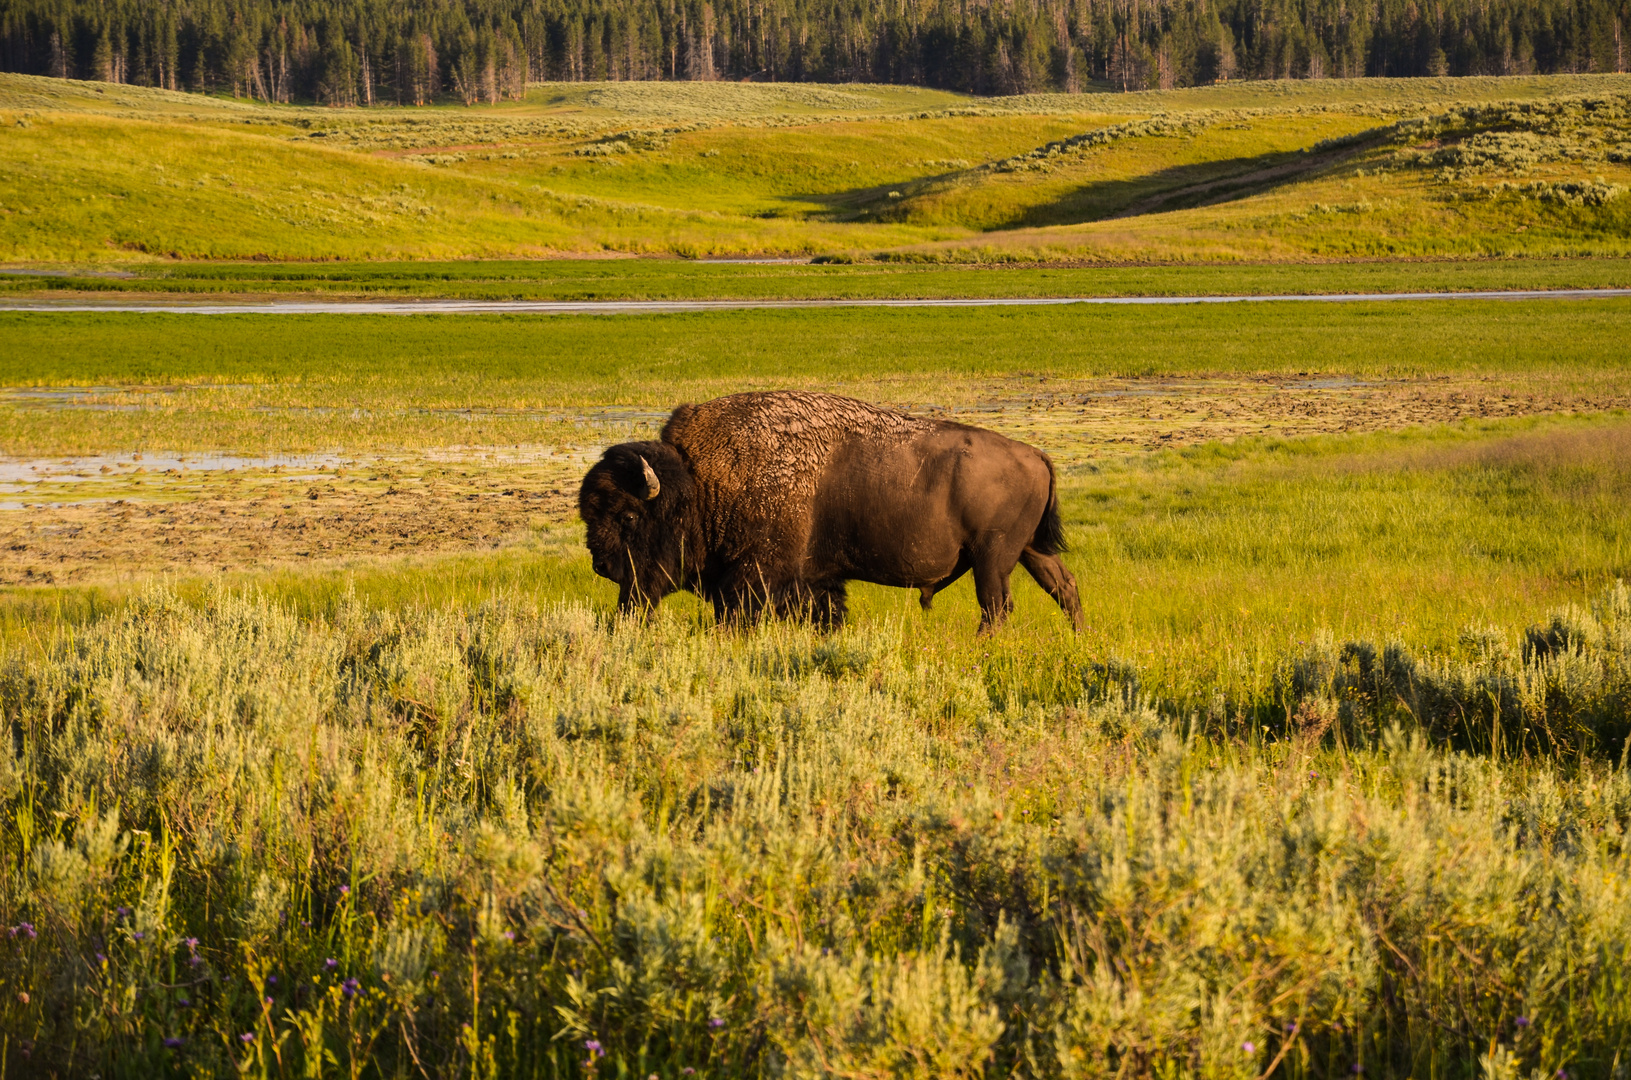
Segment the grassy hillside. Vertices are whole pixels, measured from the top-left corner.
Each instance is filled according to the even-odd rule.
[[[108,263],[142,258],[411,259],[618,252],[687,254],[825,253],[935,260],[1249,260],[1363,256],[1626,255],[1630,143],[1623,76],[1273,84],[1154,93],[974,99],[906,88],[635,84],[535,88],[524,102],[481,108],[337,110],[262,106],[158,91],[0,75],[0,260]]]

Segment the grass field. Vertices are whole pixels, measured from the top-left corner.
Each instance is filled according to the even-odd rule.
[[[1611,1077],[1626,1046],[1626,734],[1631,600],[1605,583],[1626,571],[1631,423],[1623,415],[1156,453],[1073,478],[1066,511],[1093,627],[1078,639],[1028,586],[1010,629],[976,641],[972,599],[955,590],[926,618],[897,594],[862,589],[853,627],[827,639],[788,623],[723,634],[693,604],[671,603],[648,625],[615,622],[580,553],[546,538],[496,555],[175,582],[117,592],[31,590],[8,597],[12,651],[0,688],[15,743],[4,763],[7,949],[0,956],[8,1048],[24,1071],[382,1075],[1101,1075],[1105,1072],[1298,1076],[1545,1073]]]
[[[0,797],[0,1077],[903,1077],[1625,1080],[1631,1054],[1631,367],[1631,300],[1575,300],[950,309],[799,308],[634,316],[0,313]],[[0,74],[0,261],[0,302],[130,293],[580,299],[1261,294],[1627,286],[1631,169],[1626,77],[1330,81],[980,100],[898,86],[547,85],[496,108],[314,110]],[[727,629],[688,594],[628,621],[590,566],[574,504],[580,476],[607,443],[652,435],[678,402],[776,386],[830,390],[997,429],[1049,452],[1088,625],[1080,635],[1023,575],[1009,625],[983,638],[967,580],[921,611],[912,592],[855,585],[849,625],[825,637],[796,621]],[[838,256],[847,262],[710,265],[702,255]]]
[[[3,314],[0,510],[0,709],[13,739],[0,761],[0,1054],[19,1074],[461,1076],[1355,1075],[1615,1075],[1628,1048],[1625,829],[1631,670],[1631,387],[1620,359],[1625,300],[1089,310],[765,311],[640,318]],[[727,633],[692,598],[674,597],[649,624],[614,620],[611,588],[591,575],[571,509],[577,476],[603,443],[650,430],[676,400],[771,385],[826,386],[983,422],[1053,452],[1089,628],[1075,637],[1043,594],[1021,582],[1011,626],[983,639],[966,582],[925,613],[903,592],[858,586],[851,627],[826,639],[791,623]]]
[[[1042,266],[1004,267],[907,263],[809,264],[729,264],[696,260],[608,259],[401,263],[147,263],[108,272],[82,267],[0,275],[0,298],[70,298],[91,294],[172,296],[178,299],[232,296],[310,296],[328,298],[440,298],[482,300],[675,300],[729,298],[762,299],[1254,295],[1631,287],[1631,259],[1569,258],[1302,263],[1164,266]]]
[[[788,255],[939,262],[1134,261],[1225,263],[1351,258],[1627,255],[1631,145],[1625,76],[1447,80],[1353,80],[1350,84],[1230,86],[1172,92],[975,99],[907,88],[638,85],[533,89],[526,101],[487,108],[336,110],[261,106],[164,92],[7,75],[0,78],[0,122],[10,134],[0,152],[0,258],[12,263],[111,264],[175,259],[368,260],[534,257],[547,254]]]

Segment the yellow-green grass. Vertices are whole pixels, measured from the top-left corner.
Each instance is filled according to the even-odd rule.
[[[529,85],[524,99],[471,107],[448,104],[402,108],[385,106],[361,109],[269,105],[262,102],[141,87],[0,73],[0,90],[9,106],[32,111],[82,111],[125,116],[155,112],[188,118],[339,131],[378,129],[417,124],[432,132],[441,125],[537,117],[601,127],[607,122],[733,123],[949,112],[1036,115],[1075,113],[1146,115],[1192,110],[1285,109],[1424,110],[1465,103],[1542,100],[1562,96],[1595,95],[1624,92],[1627,76],[1615,74],[1440,78],[1390,78],[1254,81],[1163,91],[977,97],[919,87],[874,84],[822,85],[701,83],[550,83]]]
[[[947,651],[889,619],[824,639],[784,623],[733,635],[667,616],[639,626],[510,593],[470,606],[381,608],[357,597],[316,621],[254,596],[157,592],[8,663],[0,690],[22,750],[2,758],[4,888],[6,1020],[32,1064],[140,1077],[179,1067],[207,1076],[343,1067],[348,1074],[660,1075],[1098,1076],[1133,1058],[1144,1072],[1246,1079],[1287,1063],[1295,1076],[1471,1074],[1478,1064],[1608,1079],[1631,1034],[1624,958],[1631,949],[1621,824],[1631,792],[1623,770],[1596,754],[1546,753],[1519,724],[1477,757],[1434,746],[1440,713],[1414,721],[1392,702],[1376,712],[1406,728],[1377,732],[1325,686],[1288,687],[1277,728],[1219,727],[1154,709],[1126,688],[1125,667],[1092,668],[1034,636],[1015,673],[979,643]],[[1573,624],[1599,636],[1581,656],[1601,668],[1623,658],[1624,591]],[[1544,666],[1484,657],[1452,668],[1496,686]],[[1555,681],[1554,712],[1590,701],[1586,680]],[[1434,666],[1392,654],[1390,670],[1436,679]]]
[[[536,145],[533,154],[515,159],[484,155],[457,165],[471,175],[508,178],[560,191],[682,209],[701,209],[759,217],[854,216],[848,205],[870,191],[1028,151],[1035,146],[1119,119],[1099,116],[1020,116],[869,120],[804,127],[728,127],[673,134],[661,149],[585,157],[572,154],[585,146]],[[911,224],[965,225],[950,215]]]
[[[600,406],[629,406],[657,418],[679,402],[750,389],[820,388],[919,409],[968,407],[999,399],[1022,411],[1029,400],[1069,413],[1072,397],[1094,391],[1091,380],[1105,376],[1251,374],[1477,379],[1479,393],[1537,395],[1548,400],[1621,400],[1628,389],[1618,350],[1628,323],[1627,300],[1423,304],[1155,309],[895,312],[826,310],[629,318],[610,324],[600,317],[23,315],[1,316],[0,383],[11,387],[87,388],[78,408],[26,397],[0,403],[5,421],[0,453],[24,457],[148,450],[265,453],[338,450],[377,454],[449,445],[580,444],[652,430],[654,423],[594,417]],[[1047,448],[1074,458],[1068,424],[1021,437],[1061,440]]]
[[[1432,109],[1453,104],[1501,101],[1537,101],[1558,96],[1623,93],[1631,80],[1624,74],[1604,74],[1533,76],[1484,76],[1437,78],[1371,78],[1303,80],[1251,80],[1180,89],[1112,93],[1086,100],[1132,114],[1149,114],[1200,109],[1270,109],[1290,107]],[[1064,108],[1084,99],[1080,96],[1050,94],[991,99],[993,103],[1009,103],[1011,107],[1037,109]]]
[[[899,189],[900,199],[868,198],[867,205],[885,220],[918,224],[953,222],[980,232],[1096,220],[1128,212],[1147,199],[1178,188],[1295,162],[1295,155],[1322,140],[1360,132],[1376,126],[1374,118],[1336,113],[1262,116],[1198,128],[1189,134],[1120,139],[1039,172],[1022,171],[968,174],[960,170],[945,170],[951,175],[908,183]],[[998,159],[1003,155],[991,153],[980,160]],[[1036,139],[1032,147],[1051,140]],[[1112,127],[1114,120],[1095,127]]]
[[[1493,1048],[1527,1067],[1607,1079],[1631,1032],[1622,959],[1631,948],[1618,824],[1631,797],[1623,766],[1631,600],[1599,585],[1631,569],[1631,421],[1623,415],[1196,450],[1116,463],[1071,478],[1065,514],[1093,626],[1080,638],[1022,577],[1013,624],[981,640],[965,582],[924,615],[904,592],[857,588],[853,625],[826,639],[785,622],[732,632],[680,597],[643,625],[617,621],[569,531],[503,554],[314,574],[258,575],[133,591],[33,590],[6,595],[0,705],[23,747],[0,759],[5,877],[0,917],[16,933],[0,956],[8,1026],[40,1062],[94,1061],[109,1075],[141,1075],[180,1057],[197,1073],[257,1067],[268,1044],[291,1066],[332,1054],[362,1076],[469,1065],[459,1031],[497,1031],[490,1053],[507,1074],[582,1074],[599,1053],[641,1075],[751,1076],[820,1048],[800,1073],[918,1059],[936,1076],[1015,1066],[1026,1076],[1095,1075],[1131,1052],[1179,1074],[1257,1077],[1283,1048],[1302,1076],[1468,1071]],[[1224,1005],[1191,1006],[1213,984],[1230,992]]]
[[[1074,447],[1070,403],[1104,376],[1461,379],[1470,394],[1568,393],[1577,402],[1623,399],[1628,387],[1620,353],[1631,315],[1625,300],[1311,305],[1279,304],[1157,308],[882,311],[807,310],[640,317],[1,315],[0,385],[84,389],[79,408],[30,399],[6,403],[2,453],[16,457],[153,451],[384,454],[454,446],[590,444],[649,433],[673,404],[746,389],[816,387],[922,408],[1006,403],[1008,414],[972,413],[974,423],[1013,425],[1068,465],[1062,477],[1079,572],[1095,584],[1094,649],[1127,653],[1185,692],[1235,671],[1215,650],[1250,641],[1247,682],[1261,692],[1264,656],[1321,628],[1378,635],[1402,616],[1427,642],[1441,646],[1463,622],[1483,617],[1510,622],[1625,570],[1613,469],[1571,503],[1557,466],[1538,487],[1480,503],[1477,461],[1447,471],[1419,468],[1417,448],[1500,438],[1508,429],[1246,446],[1244,465],[1219,448],[1148,459]],[[363,572],[441,597],[436,568]],[[471,580],[500,581],[529,555],[474,560]],[[1058,614],[1027,600],[1020,615],[1052,624]],[[1037,427],[1025,406],[1039,402],[1060,416]],[[951,598],[949,619],[972,618],[971,600]],[[594,588],[579,558],[571,588]],[[910,598],[881,593],[877,601],[895,612]],[[1430,557],[1410,553],[1420,543],[1441,544]],[[1580,529],[1577,551],[1556,539]],[[611,404],[634,410],[626,416],[596,411]],[[1509,536],[1510,517],[1531,522]],[[1389,529],[1415,537],[1399,547]]]
[[[1302,260],[1311,256],[1330,259],[1587,257],[1624,258],[1631,250],[1631,200],[1622,199],[1602,209],[1556,206],[1515,199],[1480,204],[1445,201],[1422,180],[1325,181],[1240,202],[1223,214],[1212,210],[1179,210],[1153,217],[983,234],[975,241],[960,240],[898,248],[895,257],[958,263],[972,261],[1065,262],[1106,258],[1171,262]],[[1614,180],[1631,179],[1615,169]]]
[[[1089,629],[1076,639],[1054,604],[1020,574],[1014,579],[1018,606],[1012,628],[977,647],[991,659],[989,677],[1030,680],[1026,692],[1037,692],[1053,676],[1026,663],[1038,639],[1072,657],[1068,671],[1112,657],[1135,666],[1147,691],[1183,709],[1211,709],[1214,693],[1240,708],[1258,708],[1275,693],[1274,679],[1287,654],[1325,632],[1343,640],[1400,641],[1419,651],[1456,653],[1460,633],[1471,624],[1513,627],[1631,574],[1631,420],[1617,414],[1469,423],[1372,435],[1242,441],[1153,454],[1109,455],[1062,471],[1060,480],[1071,566],[1081,583]],[[516,590],[543,601],[588,599],[603,608],[615,601],[615,586],[593,576],[575,523],[546,529],[503,553],[382,563],[375,559],[317,572],[242,572],[223,579],[324,615],[349,591],[383,608],[476,603],[485,595]],[[938,597],[933,613],[919,614],[915,593],[856,585],[853,614],[862,626],[898,619],[929,650],[948,650],[945,663],[963,664],[978,612],[967,580]],[[15,640],[104,613],[142,588],[128,585],[88,588],[16,588],[6,592],[6,637]],[[710,620],[696,600],[683,595],[665,603],[690,618]]]
[[[977,242],[947,241],[902,252],[907,257],[1036,261],[1103,258],[1108,252],[1125,259],[1162,260],[1439,257],[1466,258],[1538,255],[1624,257],[1631,249],[1631,199],[1621,196],[1601,206],[1570,205],[1500,192],[1500,183],[1594,182],[1626,189],[1631,186],[1631,163],[1558,163],[1451,184],[1428,172],[1391,169],[1394,151],[1380,148],[1349,155],[1283,186],[1267,185],[1249,197],[1188,210],[1184,204],[1229,194],[1200,192],[1185,200],[1175,183],[1162,189],[1175,197],[1152,213],[1065,225],[1028,227],[982,234]],[[924,200],[978,201],[985,187],[1012,183],[986,179],[966,190],[928,188]],[[1232,160],[1215,170],[1220,177],[1240,176],[1260,163]],[[1078,201],[1102,196],[1089,184],[1074,197]],[[1197,184],[1207,183],[1206,170],[1195,170],[1194,174]],[[915,209],[904,202],[897,213],[910,215]],[[1041,213],[1064,212],[1049,205]]]
[[[485,110],[322,110],[257,106],[133,89],[8,76],[0,84],[0,119],[11,133],[0,152],[0,260],[91,263],[130,257],[364,259],[521,256],[615,251],[711,254],[905,251],[917,257],[1186,260],[1422,255],[1624,254],[1625,199],[1579,209],[1511,196],[1467,210],[1422,175],[1395,171],[1343,199],[1354,154],[1298,156],[1326,138],[1359,132],[1423,106],[1399,81],[1319,92],[1225,89],[1180,114],[1137,94],[1024,99],[878,115],[773,111],[785,91],[651,87],[542,89],[528,102]],[[1142,115],[1185,119],[1179,132],[1129,135],[1092,150],[1013,171],[1001,164],[1040,146]],[[1511,82],[1513,97],[1613,92],[1624,80],[1563,78]],[[1611,162],[1557,164],[1534,178],[1624,184],[1631,167]],[[1190,189],[1230,177],[1237,187],[1216,207],[1159,213],[1213,197]],[[645,115],[663,102],[695,104],[697,118],[683,121]],[[1507,83],[1484,80],[1467,85],[1466,100],[1481,101]],[[1363,204],[1365,209],[1331,223],[1318,207]],[[618,105],[581,112],[590,98]]]
[[[308,144],[292,144],[280,136],[141,121],[86,117],[50,117],[8,134],[0,191],[5,227],[4,258],[29,261],[128,258],[133,254],[185,257],[374,258],[543,255],[562,250],[686,251],[699,253],[765,249],[808,250],[837,244],[835,225],[764,222],[700,211],[680,211],[560,194],[509,179],[488,180],[422,165]],[[898,229],[877,234],[885,242],[929,236],[921,230]]]
[[[1038,267],[1023,264],[975,265],[899,262],[741,264],[703,260],[643,258],[503,261],[313,263],[149,262],[96,266],[23,268],[0,276],[0,294],[25,298],[97,293],[212,297],[220,295],[543,300],[997,298],[1331,294],[1631,287],[1631,258],[1388,260],[1238,264],[1056,266]]]
[[[852,626],[828,638],[796,624],[721,629],[692,597],[673,597],[644,625],[612,618],[613,589],[591,574],[575,524],[496,553],[167,581],[164,586],[0,591],[0,716],[13,736],[0,761],[0,1019],[29,1066],[132,1076],[345,1068],[351,1074],[642,1075],[1106,1075],[1119,1069],[1247,1080],[1278,1066],[1301,1077],[1471,1075],[1481,1066],[1609,1080],[1631,1044],[1625,749],[1631,705],[1631,599],[1610,584],[1631,575],[1631,418],[1620,412],[1100,457],[1062,471],[1063,514],[1091,625],[1081,636],[1021,573],[1012,624],[984,639],[966,580],[922,614],[910,592],[857,586]],[[108,387],[131,412],[12,410],[6,437],[60,447],[191,437],[206,445],[448,441],[455,431],[417,409],[656,401],[753,385],[826,385],[896,394],[972,394],[1000,379],[1023,394],[1101,373],[1333,373],[1481,377],[1492,394],[1525,378],[1623,390],[1624,301],[1010,312],[764,312],[628,319],[4,315],[0,385]],[[189,386],[155,405],[140,393]]]
[[[1588,299],[1277,302],[1183,305],[1055,305],[1010,308],[752,310],[616,317],[581,315],[227,315],[1,312],[0,386],[250,384],[385,403],[446,406],[662,404],[680,392],[784,380],[803,386],[917,379],[951,389],[957,380],[1025,375],[1066,378],[1223,373],[1340,373],[1359,376],[1526,375],[1591,378],[1623,373],[1617,345],[1631,316],[1631,301]],[[291,404],[331,405],[316,395]]]

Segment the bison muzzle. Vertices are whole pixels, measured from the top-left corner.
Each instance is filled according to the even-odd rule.
[[[595,572],[619,584],[619,609],[644,609],[675,590],[690,590],[712,603],[720,619],[753,619],[766,612],[806,616],[829,628],[843,621],[847,581],[916,588],[926,610],[935,594],[972,570],[984,632],[999,626],[1012,608],[1009,578],[1019,562],[1081,629],[1082,617],[1075,580],[1057,556],[1065,549],[1052,464],[1044,453],[998,434],[959,423],[914,417],[843,397],[802,391],[738,394],[674,410],[657,440],[611,446],[583,480],[578,501]]]

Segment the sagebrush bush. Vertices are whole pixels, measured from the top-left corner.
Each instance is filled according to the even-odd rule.
[[[1371,737],[1389,725],[1408,721],[1435,739],[1479,752],[1596,755],[1619,761],[1631,734],[1631,590],[1617,581],[1586,609],[1571,605],[1553,613],[1547,622],[1528,628],[1519,648],[1498,628],[1471,628],[1462,635],[1463,656],[1416,657],[1401,643],[1348,642],[1338,646],[1329,635],[1318,638],[1282,665],[1276,707],[1288,718],[1321,702],[1340,715],[1345,729],[1358,738]]]
[[[490,605],[394,613],[348,602],[332,620],[305,619],[257,597],[218,592],[195,606],[155,591],[118,614],[9,660],[0,687],[11,742],[0,763],[4,819],[0,1015],[18,1073],[345,1075],[1256,1076],[1273,1066],[1310,1076],[1473,1074],[1481,1056],[1525,1075],[1610,1076],[1631,1033],[1631,898],[1622,838],[1631,809],[1631,780],[1579,734],[1625,724],[1626,595],[1620,588],[1591,611],[1568,610],[1513,647],[1500,632],[1471,632],[1464,657],[1421,658],[1328,646],[1286,664],[1292,723],[1277,739],[1163,712],[1120,661],[1085,670],[1075,702],[994,699],[981,668],[916,659],[904,624],[886,622],[825,638],[790,624],[732,634],[673,618],[614,623],[582,606]],[[1507,745],[1501,758],[1433,746],[1453,709],[1489,687],[1516,709],[1544,707],[1552,740]],[[1388,686],[1421,720],[1363,732],[1348,689]]]

